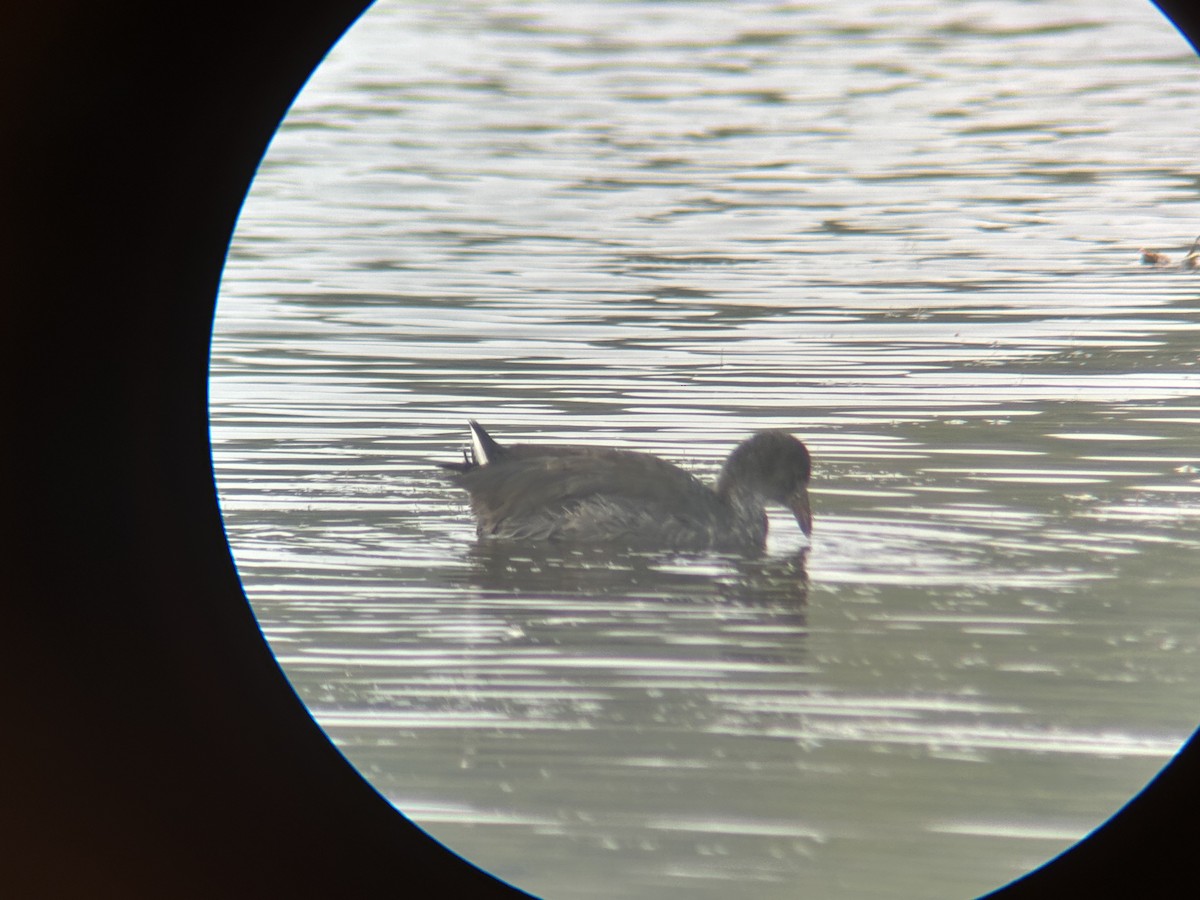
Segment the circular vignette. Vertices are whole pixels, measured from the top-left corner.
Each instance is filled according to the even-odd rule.
[[[4,682],[9,687],[2,763],[13,776],[5,790],[0,880],[9,895],[27,897],[347,896],[429,885],[475,897],[523,896],[446,851],[392,809],[335,750],[290,689],[252,617],[224,539],[209,454],[206,393],[209,336],[221,270],[233,226],[258,161],[292,98],[329,48],[366,6],[365,0],[334,0],[305,6],[262,0],[205,4],[178,18],[134,0],[100,6],[69,0],[58,5],[8,4],[0,18],[0,33],[8,38],[0,96],[4,123],[6,327],[21,338],[6,347],[7,467],[14,521],[0,594],[6,598]]]
[[[207,339],[223,252],[254,164],[298,85],[364,4],[329,2],[316,12],[273,3],[207,5],[181,26],[161,21],[147,5],[123,2],[98,12],[81,4],[7,11],[3,33],[25,37],[0,100],[15,123],[3,158],[10,185],[5,246],[10,249],[9,327],[23,338],[9,355],[10,465],[19,535],[11,540],[4,593],[12,602],[5,683],[18,686],[4,762],[23,776],[7,796],[5,884],[17,895],[211,896],[234,885],[269,895],[389,888],[431,877],[455,879],[475,896],[500,889],[459,864],[425,866],[420,860],[432,847],[353,774],[291,696],[251,618],[223,541],[209,466],[203,393]],[[1193,825],[1200,751],[1195,738],[1118,816],[1060,858],[990,897],[1025,898],[1094,890],[1103,895],[1166,896],[1192,880],[1188,822]],[[1196,45],[1195,24],[1176,4],[1160,4]]]

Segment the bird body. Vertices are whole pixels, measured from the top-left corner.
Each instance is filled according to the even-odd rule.
[[[476,422],[470,421],[471,448],[462,463],[443,464],[469,493],[479,537],[519,541],[566,541],[625,544],[643,547],[745,550],[763,547],[768,530],[764,505],[774,501],[790,508],[806,535],[812,531],[807,489],[811,463],[802,443],[783,431],[763,431],[742,442],[731,454],[714,489],[677,466],[646,453],[602,447],[533,444],[501,446]]]

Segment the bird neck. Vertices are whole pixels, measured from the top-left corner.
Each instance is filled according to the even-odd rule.
[[[764,539],[767,531],[767,519],[764,500],[759,493],[732,479],[728,479],[723,475],[718,482],[717,493],[720,498],[730,509],[733,519],[740,523],[744,532],[755,536],[758,540]]]

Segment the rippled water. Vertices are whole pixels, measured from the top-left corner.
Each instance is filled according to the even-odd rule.
[[[1200,228],[1197,58],[1150,5],[1134,2],[811,4],[480,2],[376,5],[309,82],[265,159],[230,251],[211,358],[214,458],[231,545],[260,623],[297,690],[341,750],[403,813],[480,866],[547,898],[751,897],[968,897],[996,887],[1061,851],[1110,815],[1164,765],[1200,719],[1200,273],[1140,265],[1142,245],[1183,257]],[[813,546],[780,511],[765,558],[478,546],[464,499],[435,468],[458,457],[470,416],[503,441],[584,442],[653,451],[711,477],[734,442],[760,427],[788,428],[815,456]]]

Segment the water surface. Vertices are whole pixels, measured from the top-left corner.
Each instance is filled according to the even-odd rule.
[[[1200,335],[1200,274],[1139,264],[1142,245],[1182,257],[1200,229],[1197,58],[1152,6],[1136,2],[820,3],[378,3],[306,86],[264,161],[232,244],[213,340],[213,454],[231,546],[257,616],[290,680],[335,743],[392,803],[445,844],[501,877],[546,898],[964,898],[995,888],[1060,852],[1107,818],[1163,766],[1200,720]],[[470,416],[503,441],[584,442],[656,452],[710,478],[731,446],[755,429],[783,427],[804,439],[815,457],[813,545],[780,510],[764,558],[477,545],[468,508],[435,465],[458,458]]]

